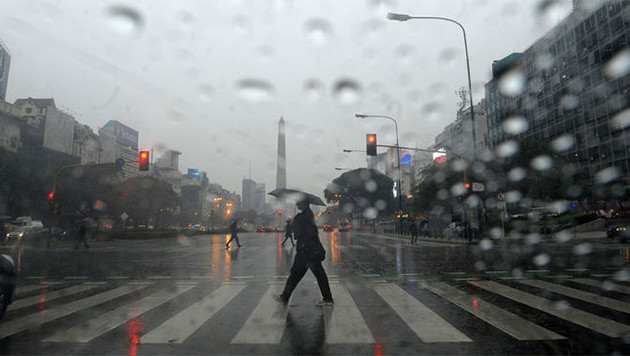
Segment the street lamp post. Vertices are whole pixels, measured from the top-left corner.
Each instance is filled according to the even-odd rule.
[[[398,129],[397,121],[393,118],[389,116],[383,115],[378,115],[362,114],[356,113],[355,117],[360,119],[369,118],[384,118],[393,121],[395,125],[396,135],[397,159],[397,176],[398,180],[397,187],[397,192],[399,203],[399,216],[400,234],[402,234],[402,209],[401,178],[400,151]]]
[[[389,12],[386,17],[390,20],[401,21],[416,20],[414,19],[423,20],[438,20],[447,21],[456,24],[462,30],[464,43],[465,55],[466,59],[467,77],[468,81],[471,116],[473,156],[473,161],[476,161],[476,134],[474,114],[474,104],[472,94],[472,88],[469,55],[465,28],[458,22],[450,18],[429,16],[412,16],[404,14],[398,14]]]

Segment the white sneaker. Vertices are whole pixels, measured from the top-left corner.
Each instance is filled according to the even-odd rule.
[[[333,306],[335,302],[331,301],[320,300],[320,301],[316,303],[316,306],[321,306],[319,307],[326,306]]]

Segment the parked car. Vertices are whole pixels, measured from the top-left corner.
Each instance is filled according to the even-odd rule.
[[[330,232],[334,231],[334,227],[332,225],[328,224],[324,224],[323,227],[323,231],[326,232]]]
[[[38,225],[32,226],[34,225],[29,225],[25,226],[19,226],[13,230],[7,233],[4,242],[7,243],[14,241],[18,242],[28,240],[33,238],[37,236],[43,229],[43,227]]]
[[[343,231],[347,231],[351,229],[351,224],[343,223],[345,224],[339,224],[338,227],[338,231],[342,232]]]
[[[622,243],[630,241],[630,224],[617,224],[611,226],[607,228],[607,238],[611,239],[615,239]]]

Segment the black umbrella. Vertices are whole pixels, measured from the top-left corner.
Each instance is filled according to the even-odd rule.
[[[269,194],[276,197],[297,202],[306,200],[310,204],[324,206],[326,205],[320,198],[312,194],[304,192],[299,190],[284,188],[277,188],[267,194]]]

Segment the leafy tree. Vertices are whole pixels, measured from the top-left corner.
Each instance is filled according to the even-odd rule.
[[[345,172],[340,176],[334,179],[330,185],[323,191],[327,202],[338,202],[341,209],[344,213],[360,212],[367,217],[376,217],[377,212],[387,213],[391,213],[394,208],[392,191],[393,189],[393,183],[392,179],[381,173],[372,169],[361,168]]]
[[[148,224],[150,220],[156,222],[159,216],[163,215],[163,209],[172,210],[181,205],[180,199],[172,189],[171,185],[154,177],[148,176],[142,176],[129,179],[116,186],[117,197],[116,216],[124,212],[137,222]]]

